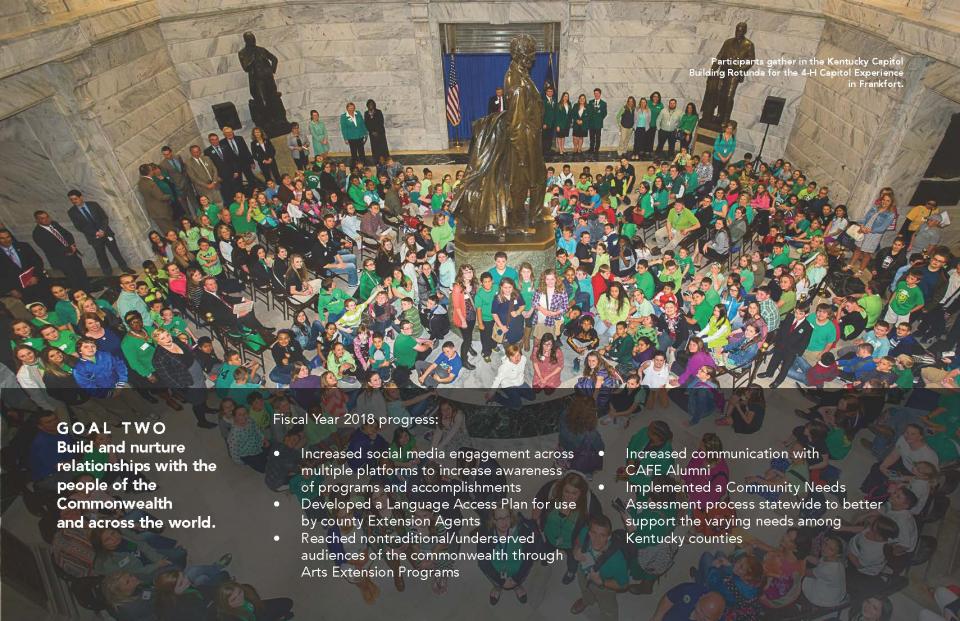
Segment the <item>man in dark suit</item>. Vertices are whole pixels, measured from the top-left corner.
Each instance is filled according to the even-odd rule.
[[[248,146],[244,138],[235,134],[232,128],[228,126],[224,126],[222,131],[224,135],[221,144],[229,151],[232,156],[236,171],[240,173],[247,181],[249,187],[263,187],[263,185],[253,172],[254,164],[254,159]]]
[[[212,160],[217,170],[218,177],[222,180],[219,188],[224,205],[228,205],[232,202],[236,192],[242,190],[241,174],[233,162],[233,155],[232,150],[223,148],[218,135],[211,132],[208,136],[209,146],[204,150],[204,154]]]
[[[495,90],[495,95],[490,98],[488,102],[488,114],[491,114],[502,111],[506,109],[506,102],[502,87],[497,87]]]
[[[312,239],[292,222],[292,218],[288,212],[284,210],[280,215],[280,221],[277,228],[278,240],[279,245],[283,246],[288,249],[291,253],[298,254],[308,254],[312,243]]]
[[[34,301],[51,302],[42,258],[36,252],[28,243],[15,241],[11,232],[4,228],[0,228],[0,295],[9,293],[27,303]],[[34,273],[29,279],[21,280],[21,276],[32,268]]]
[[[607,114],[607,102],[601,98],[602,92],[600,88],[594,88],[594,99],[588,103],[589,114],[588,119],[588,126],[590,145],[589,151],[596,155],[600,150],[604,121]]]
[[[89,244],[93,247],[99,264],[104,275],[113,275],[112,267],[107,255],[108,250],[123,273],[133,273],[120,252],[115,236],[109,223],[109,217],[99,204],[93,201],[86,202],[80,190],[73,189],[69,191],[67,195],[71,205],[67,213],[76,230],[83,234]]]
[[[813,332],[813,325],[808,321],[809,305],[804,304],[795,306],[792,320],[784,319],[776,332],[773,353],[765,371],[757,377],[768,378],[776,376],[770,387],[775,389],[782,383],[796,358],[806,350]]]
[[[75,239],[72,233],[53,220],[47,212],[38,209],[34,214],[36,225],[32,233],[33,242],[42,250],[51,265],[62,272],[72,287],[89,291],[89,277],[81,259],[81,255],[75,243]]]
[[[233,311],[234,305],[245,301],[241,296],[233,296],[219,291],[216,277],[208,276],[203,280],[203,292],[199,305],[200,316],[217,327],[237,333],[242,326],[260,334],[267,343],[271,343],[274,337],[274,331],[260,323],[252,309],[238,317]]]

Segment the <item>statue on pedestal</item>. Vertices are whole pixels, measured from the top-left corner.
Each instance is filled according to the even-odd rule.
[[[708,76],[701,111],[702,116],[700,124],[708,128],[720,130],[725,122],[730,120],[736,91],[739,84],[744,81],[744,74],[752,67],[755,60],[755,50],[753,42],[746,38],[747,25],[744,21],[736,25],[735,35],[724,42],[711,68],[712,75]]]
[[[250,94],[253,98],[248,101],[251,117],[256,125],[261,127],[271,138],[289,133],[290,125],[286,118],[286,112],[274,78],[278,62],[276,56],[264,48],[256,45],[255,35],[248,31],[243,34],[245,45],[238,54],[242,69],[248,73]]]
[[[474,121],[468,164],[462,181],[452,198],[451,209],[457,214],[457,229],[475,238],[488,238],[505,241],[508,235],[518,234],[531,237],[544,219],[542,215],[546,173],[541,144],[543,105],[541,96],[530,75],[535,56],[536,42],[530,35],[521,35],[512,40],[510,48],[512,59],[504,78],[505,109]]]

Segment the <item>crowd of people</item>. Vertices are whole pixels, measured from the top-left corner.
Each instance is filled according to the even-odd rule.
[[[398,473],[374,484],[423,475],[406,456],[415,446],[470,447],[467,414],[453,387],[482,388],[483,398],[513,410],[545,398],[561,402],[558,443],[573,454],[562,477],[546,483],[537,496],[567,507],[524,514],[504,508],[479,515],[486,532],[535,534],[536,546],[565,551],[564,584],[579,583],[571,613],[597,605],[605,618],[617,618],[618,596],[648,593],[674,563],[675,547],[624,543],[627,517],[677,517],[677,510],[605,508],[590,482],[602,468],[603,428],[634,429],[630,447],[650,451],[671,447],[676,426],[704,428],[701,444],[717,450],[723,436],[753,434],[763,426],[767,406],[757,378],[802,390],[811,407],[795,412],[797,426],[783,444],[797,458],[776,461],[752,480],[757,496],[768,497],[783,480],[836,482],[856,439],[865,444],[877,461],[859,488],[884,507],[833,528],[787,530],[776,545],[753,539],[735,549],[706,553],[688,582],[670,589],[657,605],[652,619],[750,620],[770,611],[820,610],[853,605],[861,620],[890,619],[889,589],[917,557],[920,531],[945,493],[958,458],[960,261],[938,241],[949,220],[933,201],[910,209],[899,224],[895,188],[884,188],[859,219],[787,161],[734,160],[735,129],[727,125],[714,150],[697,155],[689,150],[695,106],[680,115],[674,99],[664,109],[658,94],[620,111],[622,159],[611,165],[549,168],[543,215],[555,224],[556,264],[540,272],[492,248],[489,265],[459,262],[455,242],[457,213],[448,207],[461,177],[404,167],[374,142],[377,164],[366,165],[362,134],[351,139],[351,162],[331,160],[325,131],[312,119],[309,142],[296,128],[288,140],[298,170],[280,173],[263,132],[254,128],[250,148],[228,128],[209,137],[205,156],[196,144],[185,161],[164,148],[162,164],[143,164],[141,177],[163,190],[149,211],[157,228],[148,235],[153,254],[131,268],[119,250],[105,210],[76,190],[68,194],[72,227],[93,245],[104,274],[110,274],[109,251],[122,274],[117,281],[89,278],[69,227],[37,210],[32,245],[1,228],[4,352],[1,366],[5,422],[18,431],[8,445],[6,467],[24,475],[23,493],[54,514],[60,462],[78,457],[56,452],[58,419],[114,425],[137,418],[145,400],[177,411],[189,404],[200,428],[219,429],[230,460],[259,474],[273,492],[306,495],[301,448],[392,449]],[[58,566],[74,580],[98,577],[103,603],[118,619],[282,619],[291,617],[292,601],[263,599],[224,571],[229,557],[208,565],[187,565],[185,549],[157,532],[48,529]],[[436,425],[394,428],[389,441],[376,423],[277,425],[275,412],[319,412],[336,419],[355,411],[401,415],[430,414]],[[491,583],[490,605],[508,589],[523,604],[532,564],[512,561],[479,566]],[[340,564],[368,567],[367,548],[348,542],[349,519],[329,539]],[[650,151],[654,127],[672,155],[638,171],[628,155]],[[378,600],[380,586],[371,578],[352,581],[368,604]],[[340,123],[345,136],[365,125],[351,104]],[[439,559],[413,569],[450,569],[445,545],[433,544]],[[444,541],[435,514],[426,511],[424,533]],[[680,495],[665,492],[635,499],[678,503]],[[387,491],[372,492],[373,507],[388,507]],[[479,369],[493,380],[470,383],[465,372]],[[446,577],[430,582],[437,595],[448,590]],[[708,494],[695,500],[694,513],[716,499]],[[729,478],[729,468],[718,462],[709,466]],[[676,529],[676,519],[664,521],[663,535]],[[687,414],[671,420],[671,403]],[[561,119],[554,146],[563,150]]]

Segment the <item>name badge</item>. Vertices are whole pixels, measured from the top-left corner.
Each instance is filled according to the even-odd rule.
[[[141,351],[145,351],[149,349],[150,348],[150,344],[146,342],[144,342],[140,347],[140,349]]]

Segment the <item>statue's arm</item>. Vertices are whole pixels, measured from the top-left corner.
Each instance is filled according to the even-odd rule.
[[[249,72],[251,68],[252,64],[252,60],[253,60],[251,56],[240,53],[238,55],[241,67],[245,72]]]

